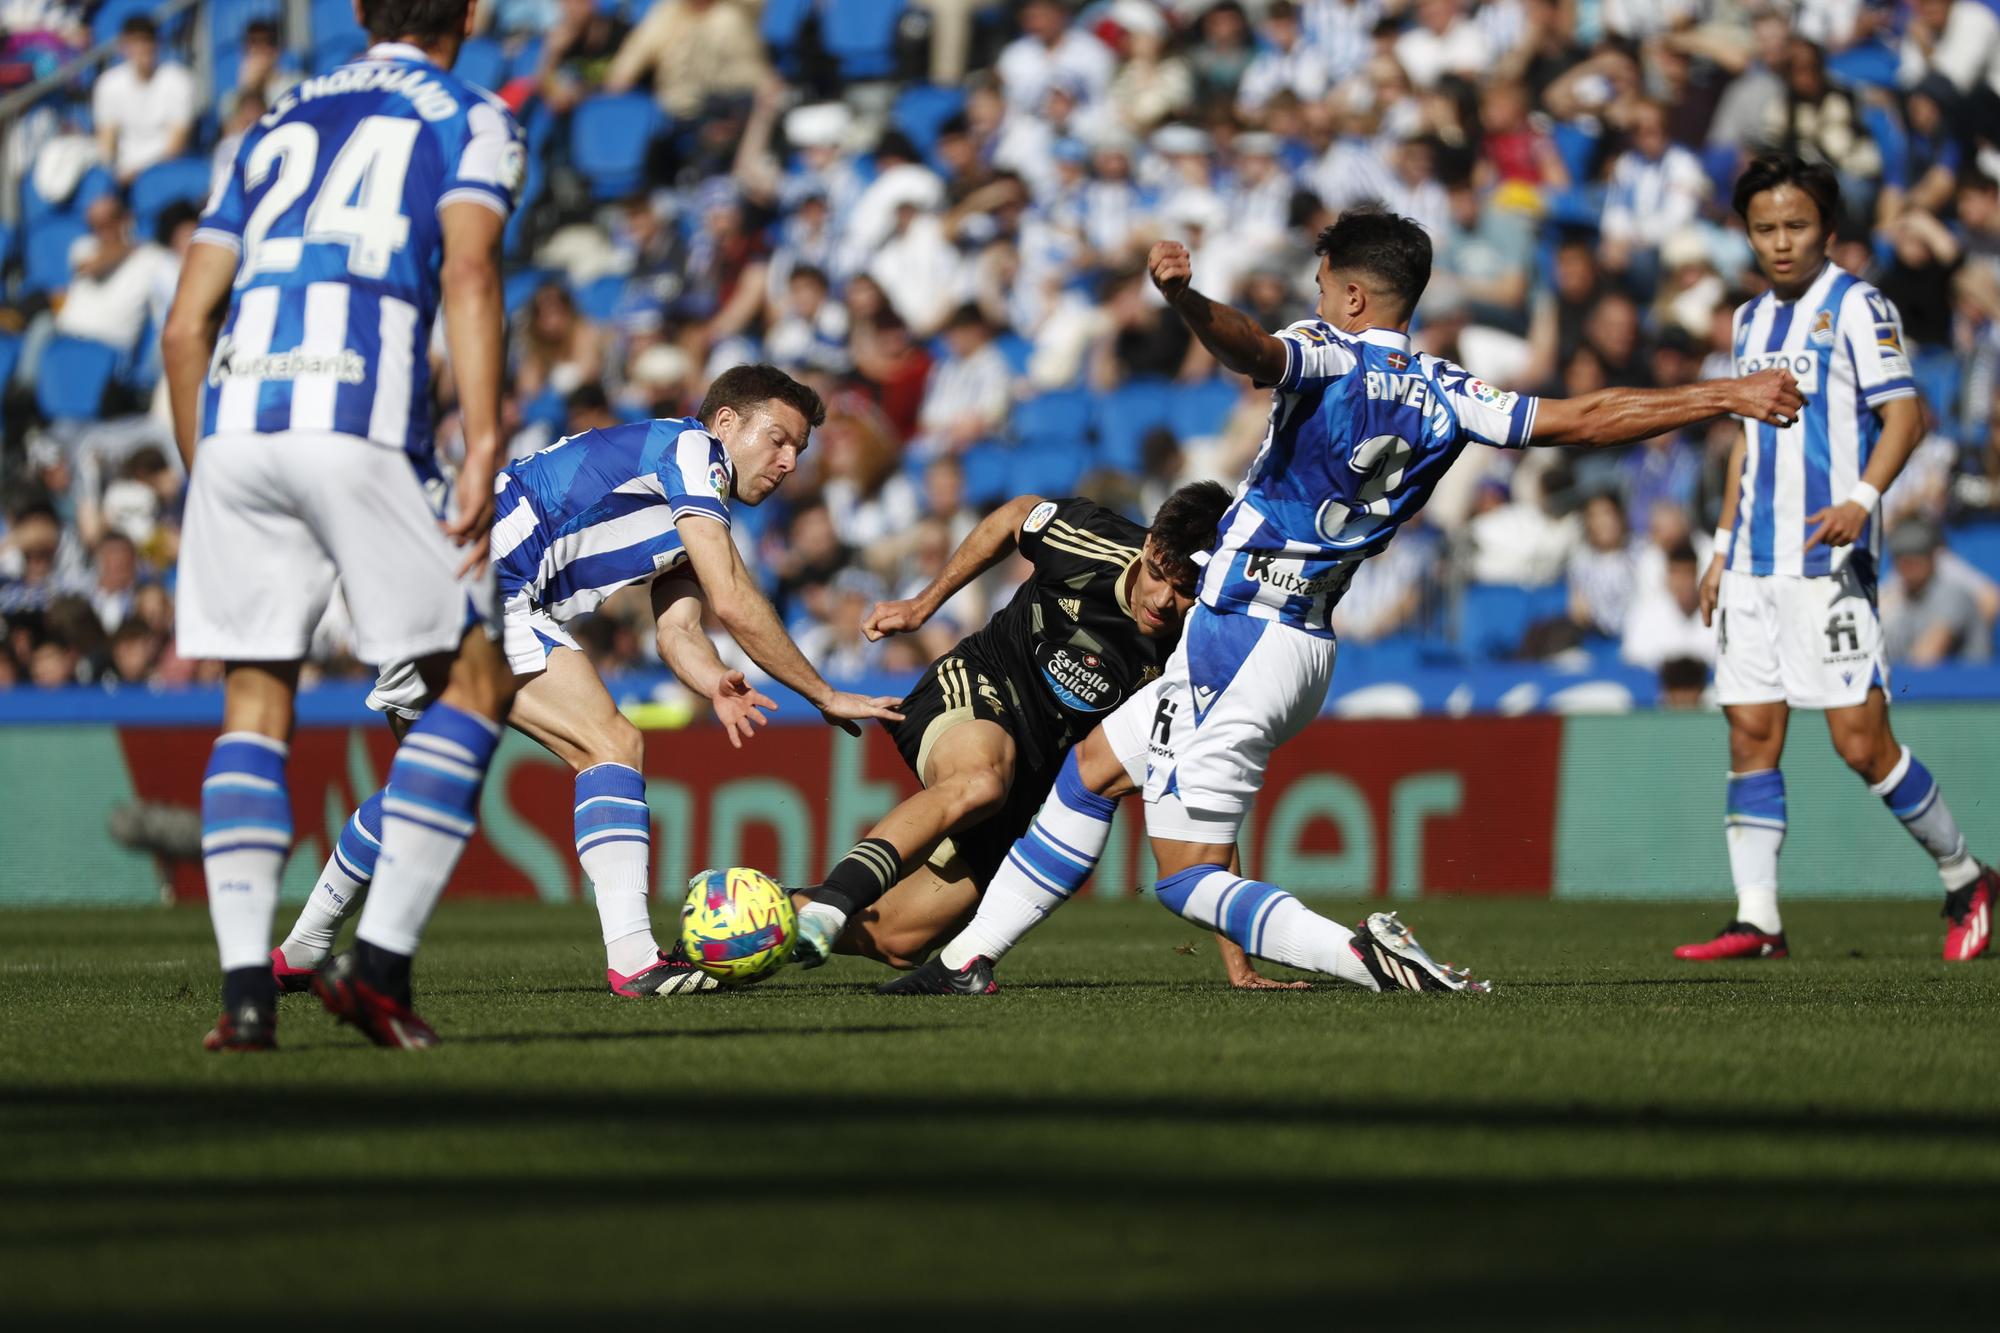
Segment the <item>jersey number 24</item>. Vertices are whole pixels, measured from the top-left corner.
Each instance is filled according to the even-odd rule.
[[[297,121],[279,126],[259,142],[244,164],[244,189],[260,187],[276,169],[276,178],[254,208],[243,232],[243,257],[236,285],[244,285],[258,272],[287,272],[299,265],[305,243],[347,243],[349,271],[359,278],[385,278],[394,255],[407,245],[412,224],[402,211],[404,185],[420,126],[414,119],[373,115],[360,120],[341,147],[306,212],[301,237],[271,237],[268,232],[311,186],[321,143],[316,127]]]

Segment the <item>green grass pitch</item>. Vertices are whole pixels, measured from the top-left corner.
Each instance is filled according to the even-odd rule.
[[[1372,995],[1330,984],[1307,993],[1234,994],[1222,987],[1212,941],[1149,904],[1077,904],[1002,968],[1007,993],[990,1000],[877,998],[881,969],[851,959],[739,993],[630,1003],[605,996],[589,909],[455,905],[440,913],[419,966],[420,1002],[447,1042],[427,1056],[374,1051],[329,1022],[309,997],[287,997],[277,1056],[212,1058],[196,1047],[217,1006],[203,912],[10,912],[0,926],[0,1311],[128,1311],[181,1318],[276,1308],[295,1315],[408,1310],[529,1322],[605,1311],[684,1329],[869,1312],[907,1327],[938,1319],[1094,1319],[1114,1311],[1229,1327],[1482,1324],[1624,1328],[1795,1323],[1989,1327],[2000,1248],[2000,964],[1942,965],[1939,923],[1924,904],[1798,904],[1789,963],[1676,965],[1666,947],[1714,927],[1717,911],[1685,906],[1443,900],[1408,911],[1431,950],[1501,983],[1491,997]]]

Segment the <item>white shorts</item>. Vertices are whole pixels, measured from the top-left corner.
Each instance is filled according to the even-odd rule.
[[[288,661],[304,658],[337,576],[342,584],[359,658],[375,663],[414,659],[455,650],[472,624],[496,622],[491,564],[461,582],[455,572],[465,556],[441,532],[438,513],[414,462],[398,450],[349,436],[320,432],[286,432],[270,435],[222,434],[201,441],[187,499],[177,593],[177,649],[183,657],[232,661]]]
[[[1143,736],[1147,759],[1144,785],[1147,831],[1152,837],[1211,845],[1230,845],[1261,786],[1271,750],[1300,732],[1319,712],[1331,684],[1336,642],[1272,621],[1195,606],[1190,613],[1180,641],[1159,680],[1134,695],[1104,725],[1115,754],[1131,768],[1130,754]]]
[[[558,646],[582,651],[572,636],[545,611],[533,604],[527,592],[517,592],[503,605],[501,619],[501,643],[510,668],[516,677],[532,676],[545,670],[548,655]],[[413,662],[405,661],[384,665],[365,703],[369,708],[415,720],[433,700]]]
[[[1755,575],[1725,570],[1717,614],[1716,702],[1726,706],[1782,701],[1795,708],[1834,709],[1860,705],[1874,686],[1888,693],[1889,669],[1885,658],[1874,587],[1857,574],[1851,561],[1837,574],[1825,576]]]

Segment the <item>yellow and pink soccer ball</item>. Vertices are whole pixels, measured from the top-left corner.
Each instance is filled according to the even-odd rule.
[[[699,969],[718,979],[725,986],[748,986],[774,973],[790,959],[797,934],[797,918],[789,893],[769,876],[752,868],[735,867],[724,870],[707,870],[690,880],[682,911],[681,937],[686,956]]]

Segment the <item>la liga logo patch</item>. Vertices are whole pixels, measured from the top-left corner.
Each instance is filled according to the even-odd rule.
[[[730,488],[730,481],[726,468],[719,462],[712,462],[708,474],[708,484],[720,500],[727,500]]]

